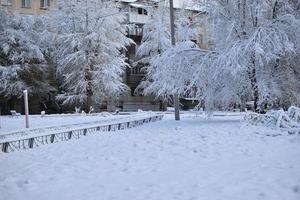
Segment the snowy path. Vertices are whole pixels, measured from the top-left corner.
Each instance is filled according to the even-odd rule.
[[[300,200],[300,139],[298,135],[271,137],[265,135],[272,130],[259,128],[241,127],[240,122],[233,117],[228,117],[217,120],[204,121],[198,118],[188,117],[179,122],[174,122],[171,116],[162,121],[132,129],[109,134],[88,137],[81,140],[75,140],[68,143],[59,143],[27,151],[5,154],[0,156],[0,199],[23,199],[36,199],[93,200],[97,199],[134,200],[230,200]]]

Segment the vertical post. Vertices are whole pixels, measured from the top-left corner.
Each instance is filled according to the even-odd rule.
[[[170,0],[170,19],[171,35],[171,41],[173,46],[177,45],[176,44],[175,40],[175,36],[174,19],[174,15],[173,0]],[[180,120],[179,107],[179,95],[177,93],[173,95],[174,100],[175,116],[175,120]]]
[[[26,128],[29,128],[29,113],[28,98],[28,91],[26,90],[23,91],[24,97],[25,112],[25,124]]]

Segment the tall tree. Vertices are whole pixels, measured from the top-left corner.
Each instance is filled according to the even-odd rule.
[[[275,0],[268,1],[248,0],[214,0],[204,3],[208,11],[210,36],[212,45],[211,49],[215,51],[214,59],[208,60],[201,60],[199,63],[205,62],[216,70],[215,73],[219,78],[205,85],[210,94],[215,97],[221,97],[206,103],[221,102],[227,102],[233,95],[226,94],[234,94],[235,100],[230,102],[242,103],[253,99],[255,110],[262,110],[267,107],[267,104],[299,104],[299,69],[298,61],[294,58],[299,56],[299,23],[299,8],[295,1]],[[220,87],[214,87],[220,83]],[[199,67],[199,71],[203,70]]]
[[[25,89],[29,90],[29,94],[46,94],[51,88],[45,79],[47,75],[47,63],[44,57],[42,50],[39,45],[41,41],[41,36],[40,38],[41,31],[39,28],[41,21],[33,16],[29,16],[7,13],[0,10],[0,94],[1,94],[8,98],[17,98],[21,97]]]
[[[172,58],[179,61],[171,55],[174,50],[171,44],[170,19],[169,8],[163,5],[147,10],[150,15],[150,19],[144,26],[142,43],[137,52],[137,56],[141,58],[140,62],[145,63],[146,76],[137,89],[143,89],[144,94],[155,94],[153,95],[166,98],[167,96],[175,94],[176,90],[175,88],[179,83],[175,76],[166,76],[168,72],[162,70],[164,69],[168,70],[168,63],[164,62],[169,58],[162,57],[166,52],[167,57]],[[192,24],[189,13],[184,10],[176,12],[175,23],[176,27],[175,36],[178,46],[185,48],[187,46],[191,47],[196,45],[191,40],[197,39],[197,33],[195,28]],[[177,71],[183,68],[179,67],[176,71]],[[169,88],[173,86],[173,90]],[[166,74],[162,74],[163,71]],[[176,85],[172,85],[173,82]],[[178,62],[176,64],[177,67]],[[182,90],[179,94],[181,94]]]
[[[121,52],[133,41],[126,37],[126,25],[124,25],[125,15],[120,13],[116,4],[107,1],[95,0],[80,0],[76,1],[70,0],[61,0],[59,3],[59,8],[53,17],[54,26],[57,33],[57,41],[56,46],[58,63],[57,74],[63,78],[63,89],[67,92],[58,96],[65,104],[80,103],[84,103],[87,111],[93,103],[102,101],[111,96],[117,96],[127,88],[122,82],[121,76],[126,66],[125,57]]]

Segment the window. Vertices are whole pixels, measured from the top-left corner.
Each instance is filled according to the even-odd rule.
[[[133,13],[137,12],[137,8],[136,8],[132,6],[129,7],[129,12]]]
[[[147,10],[142,8],[138,8],[138,14],[143,15],[148,15]]]
[[[40,8],[42,9],[46,9],[50,7],[50,0],[40,0]]]
[[[22,4],[21,7],[24,8],[31,8],[32,0],[22,0]]]
[[[11,6],[12,4],[12,0],[2,0],[1,3],[1,5],[6,6]]]
[[[142,14],[141,15],[143,14],[143,9],[142,8],[138,8],[138,14]]]
[[[148,14],[147,10],[141,7],[142,5],[137,6],[139,7],[133,6],[131,4],[129,11],[129,12],[133,13],[137,14],[136,13],[140,15],[148,15]]]

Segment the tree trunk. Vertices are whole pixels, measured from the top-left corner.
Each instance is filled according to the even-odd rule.
[[[169,1],[170,5],[170,20],[171,36],[171,40],[172,46],[174,46],[176,45],[175,36],[175,28],[174,17],[174,13],[173,0],[171,0]],[[180,115],[179,108],[180,110],[179,103],[179,94],[175,93],[173,97],[174,97],[174,101],[175,115],[175,119],[176,121],[180,120]]]
[[[251,85],[251,89],[253,93],[254,109],[255,112],[258,112],[258,106],[259,96],[259,92],[258,88],[256,75],[255,62],[255,55],[253,55],[252,60],[252,64],[251,68],[248,69],[248,73]]]
[[[245,38],[246,34],[246,12],[247,12],[246,8],[247,4],[246,0],[240,0],[242,1],[238,1],[239,18],[240,22],[240,36],[241,38]]]
[[[277,19],[278,12],[279,8],[278,1],[275,1],[273,8],[273,9],[272,13],[273,11],[272,17],[273,19]]]
[[[92,82],[91,83],[92,79],[91,74],[89,69],[87,68],[85,71],[85,81],[87,82],[86,95],[87,96],[86,103],[86,112],[87,114],[90,110],[91,105],[92,107],[92,97],[93,95]]]
[[[92,105],[92,95],[91,94],[87,94],[86,105],[86,109],[85,109],[87,114],[88,112],[89,114],[90,108]]]
[[[92,84],[92,77],[91,70],[89,66],[86,66],[84,71],[85,77],[84,76],[86,83],[87,81],[86,92],[86,98],[87,96],[86,103],[86,107],[85,109],[87,114],[90,110],[90,106],[92,106],[93,87]]]

